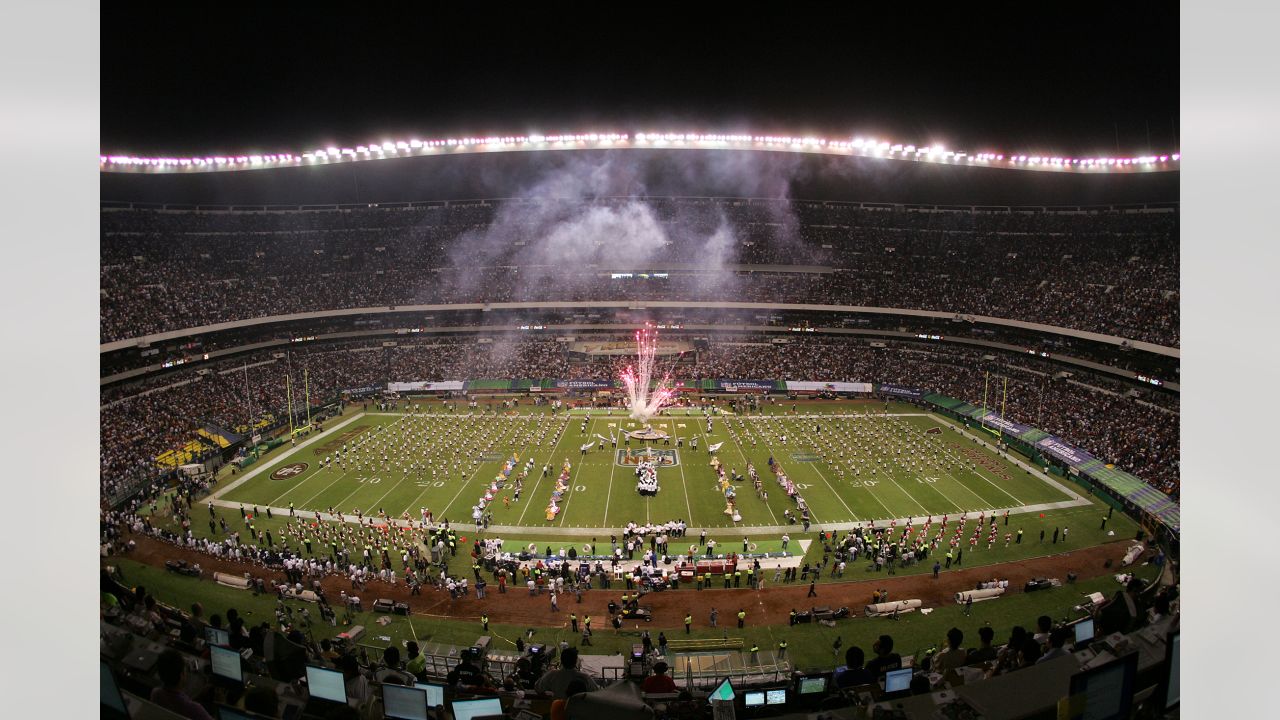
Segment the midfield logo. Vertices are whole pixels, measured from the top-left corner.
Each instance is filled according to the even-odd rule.
[[[290,479],[297,476],[306,471],[308,464],[304,462],[299,462],[283,466],[271,475],[272,480],[283,480]]]
[[[673,449],[664,449],[646,448],[642,450],[629,449],[620,449],[616,451],[616,465],[634,467],[645,461],[650,461],[661,467],[671,467],[679,464],[679,456],[677,451]]]

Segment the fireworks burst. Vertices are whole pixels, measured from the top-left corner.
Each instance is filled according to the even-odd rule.
[[[637,331],[635,336],[637,345],[636,362],[634,366],[628,365],[622,372],[620,377],[626,389],[630,414],[632,418],[643,423],[657,415],[662,407],[671,404],[677,392],[669,386],[670,376],[665,373],[651,390],[650,386],[653,381],[658,344],[658,333],[649,327]]]

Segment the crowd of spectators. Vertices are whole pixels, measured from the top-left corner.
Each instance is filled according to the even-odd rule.
[[[468,203],[412,208],[271,212],[209,212],[103,209],[101,227],[101,337],[104,342],[235,320],[309,311],[435,303],[618,300],[741,300],[909,308],[1017,319],[1103,333],[1172,346],[1178,346],[1178,217],[1176,213],[1098,213],[931,211],[873,209],[847,204],[654,199],[644,201],[671,240],[640,255],[622,251],[616,256],[646,267],[607,267],[611,254],[598,248],[588,264],[577,257],[548,257],[544,224],[519,225],[520,212],[494,203]],[[732,229],[732,242],[711,256],[701,240],[722,219]],[[836,270],[821,274],[772,270],[746,273],[742,265],[814,265]],[[667,278],[612,278],[610,272],[655,270],[669,270]]]
[[[715,342],[705,349],[671,358],[665,369],[678,379],[708,378],[880,382],[930,390],[976,404],[983,402],[1012,419],[1052,433],[1176,496],[1180,471],[1178,395],[1076,371],[1071,378],[1057,377],[1063,366],[1029,355],[1004,355],[985,361],[983,351],[942,344],[926,345],[895,343],[885,349],[838,338],[797,338],[786,344],[772,344],[767,338],[747,337],[739,341]],[[196,428],[206,422],[241,434],[265,414],[283,413],[286,406],[285,376],[291,371],[296,403],[301,388],[309,387],[313,404],[335,400],[343,390],[385,386],[385,382],[509,378],[614,379],[631,358],[574,359],[563,342],[506,337],[481,345],[472,339],[411,341],[390,348],[366,342],[294,349],[287,358],[276,358],[273,350],[216,364],[203,376],[190,369],[106,387],[101,394],[101,474],[105,493],[123,478],[154,469],[154,456],[191,439]]]
[[[611,682],[579,668],[579,654],[592,644],[588,615],[581,648],[563,640],[556,646],[527,653],[524,638],[515,639],[515,665],[490,665],[466,654],[443,678],[415,641],[391,646],[374,656],[338,639],[314,639],[363,602],[354,594],[366,588],[353,571],[351,592],[332,597],[317,579],[333,572],[346,575],[324,551],[308,558],[273,543],[240,543],[236,532],[221,543],[184,537],[151,525],[149,519],[131,513],[106,511],[100,516],[104,558],[128,552],[137,537],[146,536],[247,564],[254,592],[279,595],[274,621],[264,618],[251,622],[234,608],[208,616],[198,601],[185,613],[162,603],[144,587],[128,588],[105,567],[100,576],[100,611],[105,623],[167,646],[148,695],[152,701],[192,718],[206,718],[211,705],[229,700],[215,690],[186,695],[190,685],[182,682],[183,657],[192,668],[197,658],[209,659],[205,627],[226,631],[226,645],[243,656],[245,671],[287,683],[301,676],[304,663],[343,671],[350,713],[339,717],[378,717],[376,684],[429,682],[444,686],[451,698],[471,696],[517,698],[552,703],[599,690]],[[979,626],[974,637],[953,626],[935,647],[901,648],[890,634],[879,635],[868,651],[855,643],[843,649],[845,665],[833,674],[827,692],[842,707],[859,692],[881,692],[876,685],[891,671],[911,669],[910,689],[899,694],[921,694],[1021,671],[1071,653],[1078,641],[1070,620],[1041,615],[1033,623],[1013,626],[1002,645],[991,626]],[[1143,580],[1130,577],[1108,602],[1088,605],[1096,638],[1133,633],[1153,625],[1163,632],[1178,628],[1180,614],[1179,586],[1165,583],[1151,590]],[[440,582],[426,582],[443,593],[446,562],[426,562],[420,542],[443,558],[457,552],[458,536],[446,527],[423,528],[420,537],[397,539],[395,557],[399,558],[402,540],[407,544],[402,567],[407,583],[430,579],[435,566],[441,567]],[[655,646],[644,633],[644,654],[653,661],[647,678],[634,678],[644,693],[675,693],[681,690],[668,673],[665,634]],[[282,698],[272,690],[276,683],[258,681],[255,697],[245,697],[244,707],[270,717],[281,717]],[[506,571],[502,563],[494,563],[476,539],[472,555],[479,600],[484,598],[481,562],[501,588]],[[318,614],[313,633],[309,614],[295,613],[284,601],[302,592],[304,578]],[[191,503],[181,495],[173,500],[175,517],[190,518]],[[861,531],[842,540],[841,551],[863,549]],[[541,602],[543,583],[530,581],[530,602]],[[116,633],[103,631],[104,656],[116,644]],[[267,646],[274,644],[275,661],[263,662]],[[395,563],[383,553],[384,572]],[[386,582],[372,571],[368,583]],[[844,645],[838,636],[834,648],[838,654]],[[353,556],[335,548],[334,557]],[[579,618],[573,613],[571,621],[576,632]],[[374,567],[366,554],[363,567]]]

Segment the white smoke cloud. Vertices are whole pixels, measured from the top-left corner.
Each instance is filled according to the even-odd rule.
[[[448,264],[455,268],[454,281],[473,295],[489,295],[482,286],[492,275],[481,268],[519,265],[518,273],[501,275],[515,298],[553,281],[559,290],[582,290],[603,272],[670,270],[674,278],[684,265],[697,274],[697,288],[723,296],[732,291],[736,278],[731,266],[739,262],[744,234],[718,204],[678,203],[673,214],[670,203],[646,199],[650,186],[663,195],[700,195],[710,191],[720,195],[787,200],[798,165],[793,158],[752,153],[708,153],[691,156],[633,154],[632,150],[549,159],[554,165],[496,208],[491,223],[462,235],[449,251]],[[769,209],[772,241],[785,246],[798,241],[798,223],[786,204]]]

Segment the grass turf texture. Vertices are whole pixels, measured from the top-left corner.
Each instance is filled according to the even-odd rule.
[[[597,436],[609,437],[632,422],[623,416],[593,413],[584,435],[581,416],[539,414],[540,421],[482,412],[464,419],[461,412],[441,414],[438,403],[426,419],[401,413],[348,415],[350,422],[284,458],[259,462],[265,471],[220,496],[223,501],[321,511],[331,506],[348,514],[358,507],[368,515],[382,508],[393,518],[407,512],[416,519],[422,506],[462,527],[470,522],[471,510],[508,457],[519,456],[517,472],[531,456],[535,462],[519,502],[503,503],[501,497],[515,498],[509,484],[489,506],[494,525],[552,529],[619,528],[628,522],[661,522],[683,517],[692,528],[744,528],[785,525],[784,510],[796,508],[772,476],[767,463],[772,455],[782,466],[809,505],[815,525],[984,511],[1069,500],[1066,494],[951,429],[950,423],[906,405],[887,408],[901,416],[809,419],[789,416],[787,406],[767,407],[761,416],[718,416],[708,436],[704,418],[695,416],[660,417],[653,425],[685,440],[685,447],[650,445],[678,453],[679,464],[659,469],[660,493],[651,499],[636,494],[632,468],[619,465],[609,442],[601,453]],[[357,437],[400,438],[407,430],[419,438],[421,447],[390,452],[385,465],[378,450],[377,467],[320,468],[324,457]],[[735,525],[727,515],[706,447],[723,441],[717,456],[724,465],[744,475],[749,460],[761,476],[769,500],[758,498],[749,481],[735,485],[742,522]],[[893,458],[910,455],[909,444],[944,448],[945,466],[913,470],[894,465]],[[549,522],[544,515],[562,461],[571,462],[570,490],[560,503],[561,513]],[[823,414],[884,411],[884,404],[853,402],[802,409]],[[299,461],[307,464],[305,471],[273,481],[272,474]],[[403,472],[397,455],[425,464],[423,472]],[[589,441],[597,442],[584,456],[578,446]],[[541,478],[543,464],[551,464],[550,477]],[[933,427],[944,428],[942,435],[925,435]],[[632,440],[631,449],[639,452],[644,445]],[[520,407],[521,415],[543,409]]]
[[[1070,611],[1088,593],[1098,591],[1109,596],[1120,587],[1109,575],[1037,593],[1017,593],[989,602],[974,603],[971,616],[965,618],[962,605],[943,605],[927,615],[908,613],[895,622],[884,618],[855,618],[838,622],[834,629],[815,624],[748,627],[739,632],[722,611],[720,629],[707,628],[705,616],[697,614],[691,638],[743,637],[746,644],[758,643],[762,649],[774,649],[784,636],[789,643],[788,658],[796,669],[820,668],[826,670],[843,663],[843,656],[837,662],[831,648],[836,636],[841,637],[845,648],[856,644],[870,655],[872,642],[882,633],[894,636],[896,649],[904,654],[919,653],[932,646],[942,646],[947,630],[956,626],[964,632],[966,648],[978,646],[978,628],[986,624],[994,628],[996,644],[1003,644],[1015,624],[1033,630],[1036,618],[1043,613],[1056,619],[1077,617]],[[130,587],[141,585],[166,604],[185,609],[199,600],[208,616],[235,607],[250,624],[265,622],[274,624],[276,601],[274,594],[259,595],[222,587],[211,581],[185,577],[127,559],[112,558]],[[482,633],[478,618],[452,619],[419,615],[404,617],[365,612],[355,614],[355,624],[365,625],[366,635],[361,644],[384,647],[389,643],[378,638],[385,635],[395,645],[411,640],[470,646]],[[617,637],[609,627],[595,631],[588,654],[627,653],[640,634],[638,629],[627,625]],[[491,622],[490,631],[496,651],[513,652],[515,638],[528,628]],[[580,638],[568,630],[567,611],[565,624],[558,628],[536,628],[534,641],[549,644],[565,640],[576,646]],[[335,636],[345,628],[313,625],[315,640]],[[1130,568],[1137,576],[1150,581],[1157,574],[1154,566]],[[668,628],[669,639],[686,638],[682,630]],[[390,617],[393,621],[387,626],[376,625],[378,617]],[[660,628],[649,627],[655,639]],[[309,606],[295,601],[294,607]]]
[[[964,567],[970,568],[1016,561],[1053,554],[1068,549],[1076,549],[1133,537],[1138,527],[1136,523],[1121,513],[1116,513],[1103,530],[1098,527],[1107,507],[1093,498],[1089,498],[1090,504],[1076,507],[1048,510],[1043,513],[1011,514],[1008,527],[999,521],[999,538],[993,550],[987,550],[985,532],[976,552],[971,550],[965,542]],[[562,522],[546,523],[533,505],[527,505],[523,498],[519,506],[513,503],[509,514],[500,502],[492,505],[496,523],[503,524],[504,518],[529,508],[525,526],[514,532],[499,533],[487,532],[482,535],[488,537],[496,535],[504,538],[506,549],[513,550],[525,547],[533,542],[541,553],[549,546],[555,551],[571,545],[580,549],[588,541],[608,552],[611,533],[620,535],[622,523],[620,512],[618,525],[611,528],[600,528],[599,532],[568,538],[556,532],[563,526]],[[270,473],[283,466],[297,461],[296,455],[283,461],[279,459],[289,448],[286,444],[249,469],[264,467],[267,471],[232,492],[229,498],[236,498],[241,493],[258,493],[265,497],[264,503],[289,490],[298,491],[299,478],[287,483],[269,480]],[[461,537],[458,555],[450,560],[450,573],[470,577],[470,543],[474,538],[474,527],[464,513],[463,517],[454,519]],[[808,550],[803,560],[815,564],[820,562],[824,552],[822,543],[817,540],[821,524],[817,524],[807,535],[799,525],[786,528],[792,539],[790,547],[792,553],[800,552],[800,540],[810,540]],[[352,428],[368,420],[371,416],[359,417],[360,412],[357,407],[349,407],[346,414],[330,423],[331,432],[319,440],[318,444],[328,444],[335,437],[350,433]],[[709,526],[708,537],[716,540],[719,552],[740,551],[743,535],[740,528]],[[627,470],[626,481],[620,472],[613,477],[617,493],[605,493],[610,502],[625,503],[644,503],[645,499],[636,495]],[[848,566],[843,577],[834,578],[826,572],[819,582],[866,580],[884,576],[886,572],[868,572],[865,559]],[[208,515],[202,503],[193,512],[192,530],[198,537],[224,538],[217,524],[212,531],[207,523]],[[260,513],[252,522],[259,531],[271,531],[277,544],[283,541],[281,531],[288,519],[278,514],[271,519]],[[246,541],[251,541],[237,508],[217,507],[215,519],[224,519],[230,531],[240,531]],[[1009,463],[992,455],[993,461],[997,460],[1015,469],[1016,473],[1010,471],[1011,478],[1019,482],[1019,488],[1010,491],[1022,498],[1022,485],[1033,488],[1037,485],[1053,489]],[[818,413],[845,413],[852,407],[862,409],[870,406],[882,411],[885,407],[879,403],[832,403],[812,408]],[[749,536],[750,542],[756,543],[758,552],[778,552],[781,548],[780,533]],[[871,501],[858,495],[867,495],[880,489],[879,485],[874,488],[856,488],[847,483],[849,487],[839,486],[845,503],[866,503]],[[341,486],[348,495],[354,490],[368,492],[368,483],[359,483],[350,476],[343,478],[334,473],[325,482]],[[688,538],[672,538],[670,545],[673,551],[682,552],[698,541],[699,527],[691,524]],[[764,505],[754,494],[749,483],[739,484],[741,505],[745,508]],[[679,489],[678,481],[672,485],[672,474],[678,475],[677,470],[668,468],[660,471],[665,494],[671,494]],[[1070,544],[1053,545],[1050,540],[1054,529],[1060,527],[1071,527]],[[710,474],[711,469],[703,464],[696,471],[707,473],[702,481],[705,491],[699,497],[716,498]],[[899,576],[930,572],[932,563],[927,562],[896,570]],[[1005,549],[1003,539],[1005,532],[1015,532],[1020,528],[1024,530],[1024,538],[1021,544],[1012,543]],[[770,504],[780,497],[786,508],[789,504],[775,482],[766,479],[766,487],[771,489]],[[464,483],[453,481],[453,493],[470,488],[478,492],[482,484],[476,482]],[[595,501],[578,503],[584,511],[602,512],[597,492]],[[152,519],[156,524],[177,531],[178,526],[162,514]],[[705,419],[689,418],[684,433],[694,427],[705,431]],[[958,440],[961,445],[972,442],[948,430],[941,437],[948,440]],[[766,411],[782,416],[790,413],[789,405],[778,407],[765,407]],[[227,468],[220,475],[219,486],[225,487],[229,481],[240,477],[231,475]],[[305,454],[308,462],[313,468],[318,464],[311,459],[315,457],[312,448],[303,448],[298,455]],[[716,418],[714,436],[726,437],[721,417]],[[581,419],[570,422],[570,437],[579,434]],[[913,410],[910,406],[895,405],[889,407],[890,412],[903,412]],[[787,463],[788,472],[795,467],[800,472],[811,463]],[[372,416],[381,422],[393,422],[403,416]],[[339,430],[331,430],[337,423],[355,418],[355,422]],[[939,495],[925,495],[922,490],[920,502],[937,501]],[[500,463],[482,463],[482,467],[495,473]],[[925,489],[925,483],[914,482],[900,483],[904,488],[914,486]],[[728,520],[721,513],[711,512],[711,520]],[[700,460],[706,462],[705,443],[697,453]],[[601,420],[593,413],[593,422],[618,422],[617,418]],[[804,491],[811,505],[818,501],[818,496],[810,497],[811,491]],[[907,418],[906,420],[937,423],[929,418]],[[721,457],[731,451],[729,439],[721,452]],[[433,403],[433,414],[439,414],[442,409],[439,403]],[[762,473],[767,471],[767,466],[761,469],[767,459],[766,453],[763,460],[757,467]],[[724,502],[716,501],[712,508],[722,511]],[[1042,544],[1039,540],[1039,532],[1045,530],[1046,538]],[[579,494],[578,500],[588,497],[589,491]],[[561,442],[561,449],[572,444],[568,440]],[[772,581],[772,573],[765,573],[766,582]],[[250,501],[245,504],[251,513],[254,503]],[[694,454],[686,450],[681,461]],[[295,541],[289,544],[297,551],[299,544]],[[562,514],[571,512],[572,501]],[[411,515],[416,516],[417,505],[412,507]],[[615,513],[609,513],[609,521],[613,522]],[[815,507],[815,514],[821,517],[821,510]],[[286,496],[281,503],[287,506],[289,501]],[[534,483],[526,483],[526,492]],[[548,491],[540,496],[544,498],[550,495]],[[609,479],[604,474],[606,489]],[[623,488],[624,481],[632,486]],[[692,472],[692,464],[685,471]],[[299,503],[302,510],[308,507]],[[744,466],[738,465],[739,472]],[[791,420],[793,424],[801,421]]]

